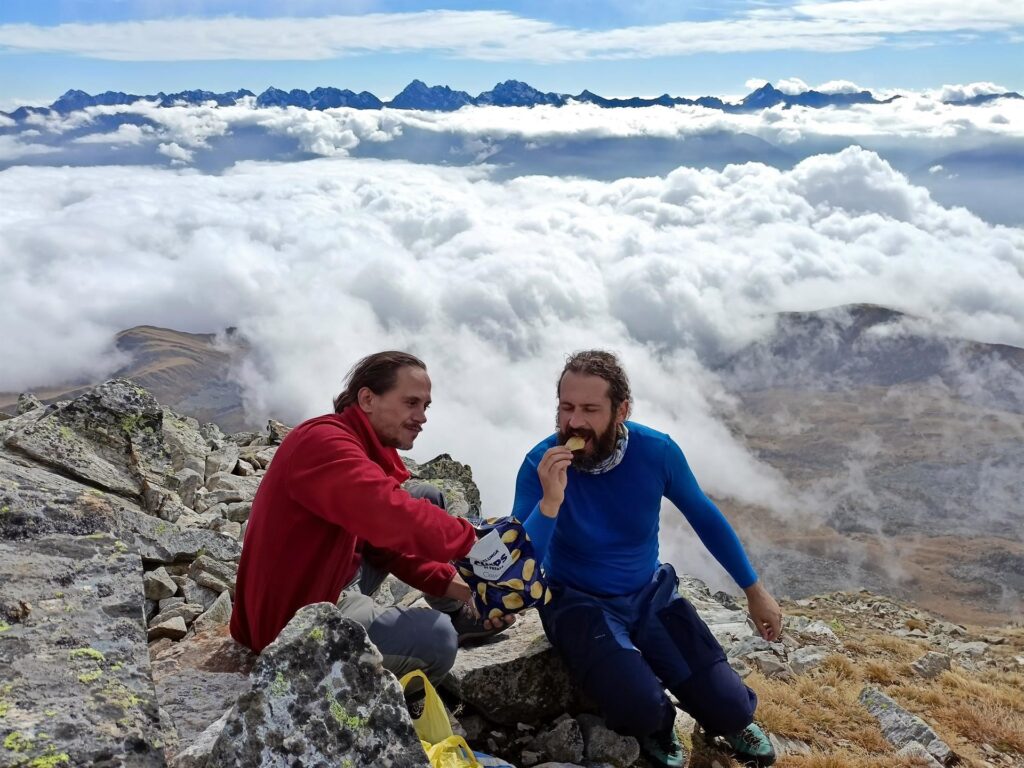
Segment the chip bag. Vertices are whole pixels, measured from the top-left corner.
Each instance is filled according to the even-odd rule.
[[[455,561],[457,569],[472,591],[475,605],[481,617],[494,619],[507,614],[513,614],[551,601],[551,594],[544,581],[539,563],[536,558],[533,545],[522,523],[512,516],[503,518],[490,518],[475,525],[479,539],[466,557]]]

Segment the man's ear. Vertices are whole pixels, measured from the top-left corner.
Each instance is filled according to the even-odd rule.
[[[627,420],[630,410],[630,403],[628,400],[621,403],[617,409],[615,415],[615,423],[620,424]]]
[[[368,387],[361,387],[357,393],[357,402],[359,406],[364,412],[368,414],[372,412],[374,403],[376,396],[374,392]]]

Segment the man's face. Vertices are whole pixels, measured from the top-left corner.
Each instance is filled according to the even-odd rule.
[[[425,370],[414,366],[404,366],[398,370],[395,386],[380,395],[365,387],[358,392],[358,402],[383,445],[403,450],[410,449],[427,420],[426,411],[431,402],[431,381]]]
[[[608,382],[599,377],[569,371],[563,376],[559,389],[559,402],[557,423],[559,444],[564,444],[570,437],[579,436],[586,441],[584,448],[574,453],[573,466],[580,468],[589,468],[607,459],[614,450],[617,438],[617,428],[625,419],[628,406],[625,402],[613,414]]]

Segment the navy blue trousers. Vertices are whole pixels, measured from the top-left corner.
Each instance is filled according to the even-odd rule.
[[[609,727],[623,733],[639,737],[669,729],[676,712],[664,690],[669,689],[683,707],[706,731],[716,736],[740,731],[752,722],[758,699],[729,665],[721,646],[689,602],[677,594],[677,578],[673,568],[668,564],[660,566],[651,583],[632,595],[606,597],[589,594],[564,586],[552,585],[553,600],[539,611],[547,636],[565,660],[572,678],[597,704]]]

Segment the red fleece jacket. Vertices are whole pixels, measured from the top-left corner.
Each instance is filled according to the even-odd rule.
[[[409,475],[395,449],[382,446],[364,413],[354,405],[341,412],[311,419],[294,428],[282,442],[255,496],[239,564],[230,630],[234,639],[258,653],[272,641],[301,607],[318,602],[336,602],[343,588],[353,579],[363,557],[414,587],[433,595],[443,595],[455,573],[448,561],[465,556],[477,538],[470,523],[450,516],[427,500],[413,498],[399,486]]]

